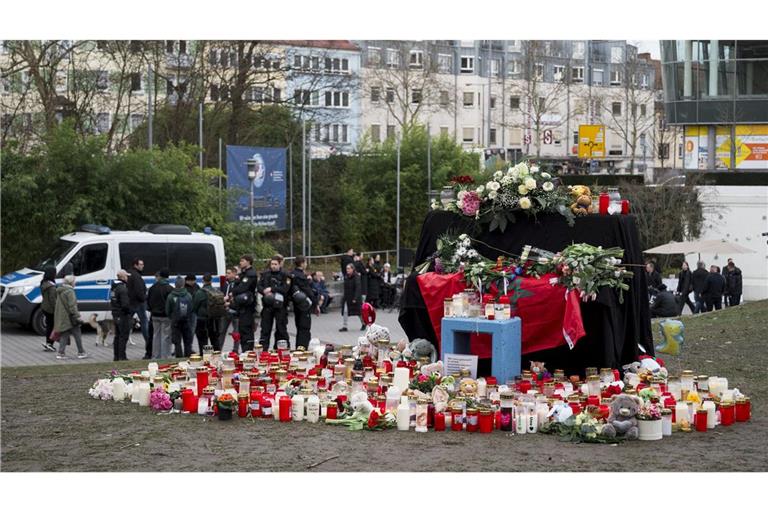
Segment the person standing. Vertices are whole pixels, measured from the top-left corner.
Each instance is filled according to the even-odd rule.
[[[706,269],[704,261],[697,261],[697,269],[692,274],[692,288],[694,293],[695,313],[700,313],[705,311],[705,303],[702,295],[705,287],[707,278],[709,274]]]
[[[152,340],[149,335],[149,323],[147,315],[147,304],[146,302],[147,288],[143,278],[144,261],[139,258],[135,258],[132,263],[132,266],[129,272],[127,287],[132,318],[136,314],[140,322],[142,336],[145,342],[145,353],[142,359],[150,359],[152,354]]]
[[[346,253],[342,255],[340,260],[341,268],[341,273],[342,279],[346,272],[346,266],[351,263],[355,264],[354,263],[355,259],[355,255],[354,251],[351,247]]]
[[[706,307],[706,311],[712,311],[713,308],[717,310],[722,309],[722,297],[726,286],[725,279],[720,273],[719,267],[711,265],[709,274],[705,283],[705,287],[702,293]]]
[[[660,273],[656,269],[655,263],[650,261],[646,263],[646,274],[647,278],[648,290],[649,297],[654,296],[657,292],[662,282]]]
[[[234,304],[238,312],[238,332],[240,336],[240,342],[241,350],[245,352],[253,349],[254,343],[254,319],[256,307],[256,301],[255,294],[258,278],[258,274],[252,266],[254,258],[250,255],[243,255],[240,259],[240,273],[232,288],[232,295],[234,299]]]
[[[162,269],[156,273],[156,282],[149,288],[147,302],[150,313],[154,336],[152,340],[152,359],[157,360],[170,358],[171,354],[171,328],[169,319],[166,310],[166,302],[173,289],[169,282],[169,271],[166,269]]]
[[[290,276],[292,284],[292,294],[296,331],[296,348],[301,347],[307,350],[311,335],[311,312],[319,313],[318,302],[317,297],[313,290],[309,279],[305,273],[306,261],[302,255],[295,258],[295,267]]]
[[[172,342],[175,349],[175,357],[189,357],[192,353],[192,347],[193,337],[191,324],[192,312],[192,298],[185,286],[185,279],[178,275],[175,282],[175,287],[168,296],[166,302],[166,314],[170,321]]]
[[[230,325],[232,325],[234,333],[238,331],[238,321],[237,312],[234,308],[231,291],[237,277],[238,271],[238,267],[231,267],[226,270],[226,278],[221,290],[224,296],[225,304],[227,308],[227,313],[220,319],[219,334],[219,346],[224,349],[227,332]],[[239,341],[233,340],[232,352],[239,353]]]
[[[113,341],[114,361],[118,361],[127,360],[126,348],[130,332],[133,315],[130,305],[130,299],[127,285],[128,279],[128,273],[122,269],[117,272],[117,278],[112,284],[110,292],[110,304],[115,327],[115,335]]]
[[[348,316],[356,316],[360,317],[362,300],[361,289],[361,280],[360,276],[355,270],[354,264],[348,264],[344,276],[344,292],[342,302],[342,309],[343,325],[339,332],[347,332]],[[361,318],[362,325],[360,330],[364,330],[366,327]]]
[[[724,273],[726,281],[726,296],[728,300],[727,304],[730,306],[735,306],[740,304],[743,287],[742,280],[742,271],[736,266],[732,259],[729,259],[726,267]]]
[[[361,304],[366,301],[368,292],[368,274],[367,269],[365,265],[362,260],[362,254],[355,254],[354,259],[354,267],[356,271],[360,277],[361,287]]]
[[[212,283],[212,275],[206,272],[203,276],[203,286],[198,289],[193,297],[193,301],[192,310],[196,317],[196,334],[200,351],[202,353],[203,347],[210,344],[216,351],[220,350],[218,339],[218,330],[217,325],[223,312],[218,310],[223,307],[223,300],[219,303],[221,293],[213,288]],[[215,314],[215,319],[211,314],[213,309]]]
[[[679,312],[681,316],[686,303],[693,314],[695,312],[696,307],[691,301],[689,295],[692,290],[692,274],[686,261],[683,261],[681,270],[678,274],[678,283],[676,292],[680,297],[680,305]]]
[[[366,299],[372,306],[377,307],[379,306],[379,301],[381,293],[381,286],[382,282],[381,277],[381,268],[375,261],[374,257],[369,257],[366,269],[368,276],[368,293]]]
[[[282,270],[280,258],[276,255],[270,259],[268,270],[262,272],[257,284],[257,290],[262,297],[261,326],[260,338],[259,342],[266,351],[269,347],[272,334],[273,324],[275,325],[275,340],[289,340],[287,329],[287,302],[291,286],[291,277]]]
[[[56,300],[54,318],[53,322],[54,330],[60,334],[59,341],[59,349],[56,358],[62,360],[67,358],[65,351],[69,343],[70,334],[74,336],[78,352],[77,358],[82,359],[88,357],[83,348],[82,341],[81,327],[82,322],[80,318],[74,286],[75,286],[75,275],[66,275],[62,285],[56,289]]]
[[[41,310],[45,319],[45,342],[42,344],[44,351],[55,352],[54,342],[51,338],[51,334],[54,329],[54,316],[57,299],[57,290],[55,281],[56,269],[54,266],[46,266],[44,271],[40,287],[42,300],[41,305]]]
[[[396,290],[394,286],[395,282],[395,277],[391,271],[391,266],[389,263],[385,263],[381,274],[382,282],[382,307],[391,308],[395,302]]]

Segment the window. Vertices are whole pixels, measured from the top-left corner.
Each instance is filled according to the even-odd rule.
[[[394,102],[395,95],[394,90],[393,88],[387,88],[386,93],[386,103],[390,103]]]
[[[645,104],[641,104],[640,107],[640,115],[641,117],[645,117],[646,115],[646,106]]]
[[[166,41],[166,53],[174,53],[175,49],[175,46],[174,41],[170,40]]]
[[[491,76],[496,77],[499,75],[499,69],[500,63],[499,59],[493,59],[491,60],[490,61],[490,72]]]
[[[645,74],[645,73],[641,75],[641,84],[640,84],[642,88],[648,88],[649,86],[649,79],[648,74]]]
[[[572,54],[574,59],[584,59],[585,55],[585,43],[582,41],[575,41],[572,48],[573,52]]]
[[[464,92],[463,95],[463,106],[466,107],[473,107],[474,103],[474,97],[475,93],[473,92]]]
[[[314,140],[317,142],[321,142],[322,138],[322,125],[318,123],[314,125]]]
[[[446,138],[449,134],[449,127],[445,126],[441,126],[440,129],[440,136],[446,136]]]
[[[338,124],[334,124],[333,126],[332,124],[332,139],[331,137],[332,142],[339,142],[339,126]]]
[[[621,85],[621,72],[617,70],[615,71],[611,71],[610,76],[610,85],[614,86]]]
[[[339,72],[341,69],[340,63],[340,59],[339,58],[335,58],[333,59],[332,60],[332,68],[334,72]]]
[[[180,40],[179,43],[179,53],[182,54],[187,54],[187,42],[183,40]]]
[[[391,49],[387,48],[387,59],[386,63],[388,68],[396,68],[400,67],[400,53],[395,49]]]
[[[380,102],[380,98],[381,88],[377,86],[375,86],[371,88],[371,102],[376,103]]]
[[[217,50],[213,49],[209,50],[209,55],[208,62],[210,66],[216,66],[219,60]]]
[[[520,97],[516,96],[510,96],[510,109],[517,110],[515,109],[520,109]]]
[[[297,69],[302,67],[302,56],[300,55],[294,55],[294,68],[298,68]]]
[[[453,70],[453,56],[449,54],[438,54],[437,58],[438,62],[438,73],[451,73]]]
[[[348,59],[341,59],[341,71],[344,72],[348,72],[349,70],[349,63]]]
[[[342,131],[342,135],[341,139],[343,143],[347,143],[349,142],[348,137],[348,125],[344,124],[342,126],[341,124]]]
[[[420,89],[414,89],[412,92],[412,97],[411,102],[415,104],[417,104],[421,103],[422,99],[422,90]]]
[[[119,243],[120,264],[122,269],[131,268],[134,258],[141,258],[144,262],[144,267],[142,271],[142,275],[147,276],[153,276],[160,270],[168,267],[167,247],[167,243]]]
[[[13,122],[13,116],[10,114],[2,114],[2,119],[0,123],[0,128],[1,128],[3,132],[8,131],[10,130]]]
[[[669,158],[669,143],[662,143],[659,145],[658,152],[658,157],[663,160]]]
[[[97,243],[83,247],[69,260],[68,265],[72,265],[72,273],[76,276],[81,276],[105,269],[107,259],[108,247],[108,243]]]
[[[341,91],[325,91],[325,107],[349,107],[349,93]],[[307,98],[307,102],[309,101]]]
[[[496,133],[497,133],[496,129],[492,128],[489,131],[489,143],[492,144],[496,144]]]
[[[96,72],[96,89],[100,90],[104,90],[108,89],[109,85],[109,81],[108,72],[104,70],[100,70]]]
[[[387,125],[387,139],[391,139],[395,137],[395,125]]]
[[[247,98],[251,101],[258,103],[262,103],[264,100],[264,95],[265,89],[262,87],[257,87],[253,86],[255,87],[250,87],[249,94]],[[309,91],[304,91],[305,95]]]
[[[613,102],[612,105],[612,115],[617,116],[621,116],[622,114],[622,106],[621,102]]]
[[[323,130],[323,142],[328,143],[330,138],[331,129],[331,125],[329,124],[325,124]]]
[[[578,66],[580,67],[575,67],[571,68],[571,76],[572,82],[583,82],[584,80],[584,67]]]
[[[272,91],[272,102],[275,103],[279,103],[281,100],[281,89],[279,88],[273,88]]]
[[[141,73],[130,73],[131,87],[131,92],[138,92],[142,91],[142,86]]]
[[[129,131],[133,131],[144,123],[144,114],[131,114],[129,118]]]
[[[2,92],[5,93],[10,93],[11,91],[11,82],[9,78],[7,77],[2,77]]]
[[[572,134],[572,144],[574,145],[578,145],[579,140],[578,142],[579,136],[578,131],[573,131]]]
[[[546,98],[544,97],[538,97],[538,109],[539,113],[545,113],[546,111]]]
[[[534,66],[534,75],[535,79],[542,80],[544,77],[544,65],[540,63],[535,63]]]
[[[489,101],[489,108],[491,109],[495,109],[496,107],[496,97],[494,96],[490,96]]]
[[[368,57],[367,57],[369,66],[379,66],[381,63],[381,49],[377,47],[368,47],[367,51]]]
[[[191,274],[201,275],[207,272],[215,275],[217,271],[216,258],[213,244],[195,243],[168,243],[168,261],[169,271],[171,275]],[[145,267],[144,271],[146,272],[147,263],[145,260]]]
[[[448,106],[449,102],[449,95],[448,91],[444,90],[440,90],[439,102],[442,107]]]
[[[461,74],[470,74],[474,73],[474,57],[468,56],[462,56],[460,63],[461,64],[460,69]]]
[[[378,143],[381,142],[381,128],[379,124],[372,124],[371,127],[371,138],[372,142]]]
[[[228,67],[229,63],[229,53],[223,50],[219,52],[219,62],[222,67]],[[254,62],[254,67],[256,67],[256,62],[257,58]]]
[[[519,75],[521,72],[521,62],[518,60],[512,60],[508,62],[508,75],[512,76],[513,75]]]
[[[210,90],[210,99],[213,101],[218,101],[219,99],[219,86],[215,84],[212,84]]]
[[[108,132],[110,128],[110,113],[98,113],[96,117],[96,133],[100,134],[104,134]]]
[[[603,85],[604,81],[604,73],[603,69],[593,69],[593,74],[592,81],[593,85]]]
[[[623,48],[621,47],[612,47],[611,50],[611,63],[617,64],[618,63],[622,63],[623,61]]]
[[[553,77],[556,82],[558,82],[563,81],[565,73],[565,67],[561,65],[554,65],[553,68]]]
[[[474,142],[474,138],[475,128],[473,127],[463,127],[462,130],[462,141],[466,143],[469,143]]]
[[[412,68],[423,68],[423,51],[419,50],[411,50],[409,56],[409,66]]]

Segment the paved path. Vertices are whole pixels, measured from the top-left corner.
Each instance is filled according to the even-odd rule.
[[[0,331],[0,363],[2,367],[42,365],[62,363],[73,364],[83,364],[91,362],[110,362],[113,358],[113,349],[111,344],[105,346],[96,345],[97,335],[93,329],[87,326],[84,327],[83,340],[84,348],[90,357],[79,361],[75,356],[77,351],[73,339],[66,353],[71,358],[63,361],[56,359],[55,353],[44,351],[41,345],[43,338],[32,333],[13,323],[3,322]],[[338,344],[354,344],[363,333],[358,330],[360,325],[357,318],[351,318],[349,323],[350,331],[341,333],[337,330],[341,327],[341,316],[338,310],[331,310],[329,313],[312,317],[312,336],[327,342]],[[406,337],[397,319],[397,312],[377,311],[377,323],[390,329],[392,340],[398,340]],[[129,343],[126,351],[128,358],[132,360],[141,359],[144,353],[144,342],[140,333],[133,331],[130,340],[136,344]],[[295,336],[294,317],[289,315],[288,330],[293,340]],[[230,349],[232,342],[229,336],[225,348]],[[196,339],[192,347],[197,347]]]

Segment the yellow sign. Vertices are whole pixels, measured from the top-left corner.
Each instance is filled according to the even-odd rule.
[[[581,158],[603,158],[605,155],[605,129],[604,125],[579,125],[579,133],[578,156]]]

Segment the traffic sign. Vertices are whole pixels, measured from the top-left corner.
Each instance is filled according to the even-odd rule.
[[[543,140],[544,144],[552,144],[553,140],[553,136],[552,131],[553,130],[547,129],[543,131]]]
[[[531,138],[530,134],[525,134],[523,138],[523,141],[526,145],[531,143]]]

